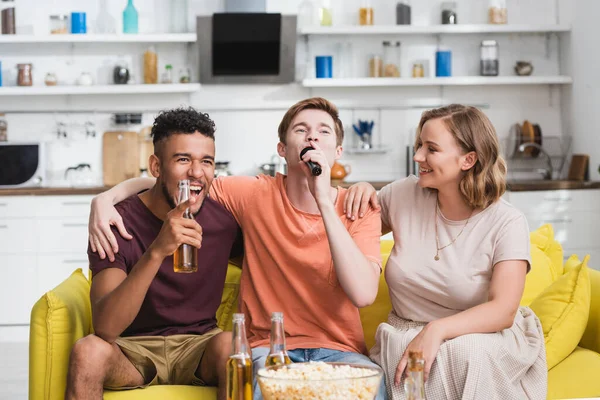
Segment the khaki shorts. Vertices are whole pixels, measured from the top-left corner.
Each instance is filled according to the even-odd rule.
[[[195,374],[209,341],[216,335],[222,332],[220,329],[216,328],[202,335],[143,336],[125,337],[120,337],[115,342],[133,365],[141,374],[144,380],[144,384],[136,387],[121,387],[117,388],[107,387],[105,389],[115,389],[119,390],[141,388],[151,385],[195,385],[202,386],[206,384]]]

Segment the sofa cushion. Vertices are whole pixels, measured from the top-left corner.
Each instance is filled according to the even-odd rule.
[[[585,398],[592,398],[600,395],[600,379],[598,379],[600,371],[600,354],[590,350],[578,347],[570,355],[548,372],[548,399]]]
[[[183,400],[187,399],[194,400],[216,400],[216,395],[217,391],[215,387],[181,386],[172,385],[166,386],[157,385],[159,386],[151,386],[144,389],[139,389],[123,391],[104,391],[104,400],[155,400],[174,399]]]
[[[530,240],[532,247],[536,246],[546,254],[549,258],[551,263],[554,281],[564,274],[563,263],[564,260],[563,255],[563,250],[561,244],[555,240],[553,229],[551,224],[545,224],[536,230],[530,233]]]
[[[553,269],[551,260],[545,252],[535,245],[532,245],[530,250],[531,258],[531,268],[526,276],[526,280],[523,295],[520,302],[520,306],[529,306],[534,299],[538,296],[549,286],[555,281],[555,272]]]
[[[90,285],[81,269],[77,269],[64,281],[41,297],[33,307],[30,320],[29,369],[30,376],[37,377],[29,380],[29,393],[30,399],[51,399],[64,397],[67,370],[71,349],[76,340],[91,333],[92,329],[90,297],[89,299]]]
[[[590,256],[586,256],[583,262],[572,268],[548,287],[532,302],[530,306],[540,320],[544,331],[548,368],[550,369],[567,357],[576,347],[581,339],[587,324],[590,307],[591,293],[590,282],[587,264]]]
[[[380,245],[381,249],[382,262],[383,270],[380,277],[378,292],[375,302],[371,305],[363,308],[359,310],[367,349],[371,349],[375,343],[375,333],[380,323],[387,321],[388,315],[392,308],[391,301],[389,295],[388,286],[385,280],[385,266],[393,247],[394,242],[389,240],[382,240]]]
[[[232,321],[233,313],[237,312],[240,281],[241,275],[241,266],[236,263],[230,262],[228,268],[222,296],[221,304],[218,309],[216,315],[218,327],[225,331],[231,331],[232,327]]]

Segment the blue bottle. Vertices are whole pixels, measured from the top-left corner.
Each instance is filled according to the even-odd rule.
[[[123,33],[136,34],[138,33],[138,13],[133,4],[133,0],[128,0],[128,4],[123,12]]]
[[[443,49],[439,49],[436,53],[436,77],[452,77],[452,54],[450,50]]]

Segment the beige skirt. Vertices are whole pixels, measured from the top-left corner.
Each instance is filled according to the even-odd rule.
[[[546,399],[547,389],[547,369],[543,331],[539,320],[532,310],[522,306],[517,313],[513,326],[498,333],[464,335],[443,343],[431,368],[429,377],[425,385],[426,399],[473,399],[498,400],[517,399]],[[425,324],[399,318],[393,311],[389,314],[388,323],[382,323],[378,328],[376,335],[376,343],[370,353],[373,361],[380,365],[385,372],[388,398],[393,400],[406,399],[403,387],[403,380],[398,387],[393,383],[397,366],[405,350],[414,337],[421,331]]]

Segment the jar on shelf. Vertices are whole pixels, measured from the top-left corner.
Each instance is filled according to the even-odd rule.
[[[400,77],[400,68],[401,54],[400,50],[401,42],[399,41],[392,42],[388,41],[383,41],[383,60],[384,64],[383,71],[383,75],[386,77]]]
[[[396,25],[411,25],[411,4],[410,0],[399,0],[396,5]]]
[[[25,64],[17,64],[18,71],[17,84],[19,86],[32,86],[33,83],[32,78],[32,64],[28,63],[23,63]]]
[[[68,15],[50,15],[50,34],[68,34]]]
[[[422,78],[425,76],[424,67],[422,63],[415,63],[413,64],[412,73],[412,77],[415,78]]]
[[[506,0],[489,0],[488,19],[489,24],[507,24],[507,4]]]
[[[172,84],[173,82],[173,78],[172,65],[168,64],[165,66],[165,70],[162,76],[161,82],[164,84]]]
[[[1,28],[1,34],[16,34],[15,11],[15,0],[3,0],[0,2]]]
[[[318,14],[319,24],[322,26],[332,26],[332,9],[330,0],[320,0],[318,10]]]
[[[374,14],[373,5],[371,0],[361,0],[361,6],[359,9],[359,25],[374,25]]]
[[[457,24],[457,6],[456,2],[443,2],[441,5],[441,24]]]
[[[44,82],[46,86],[56,86],[58,82],[58,80],[56,74],[52,72],[48,72],[45,77]]]
[[[369,77],[382,77],[383,75],[383,61],[382,57],[378,54],[374,54],[370,56],[369,63]]]
[[[190,68],[184,67],[186,68],[181,68],[179,72],[179,83],[190,83],[191,81],[191,73]]]
[[[481,76],[499,76],[499,70],[498,45],[496,40],[485,40],[481,42],[481,51],[480,72]]]

